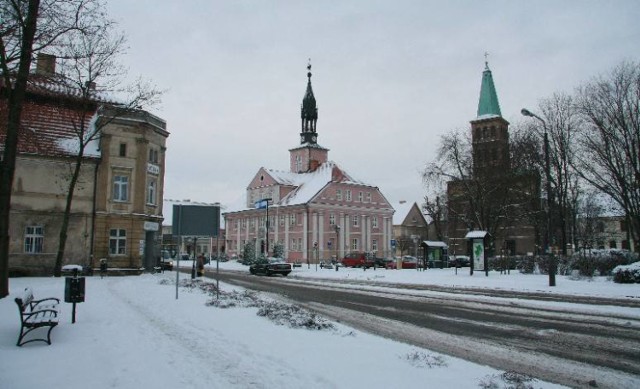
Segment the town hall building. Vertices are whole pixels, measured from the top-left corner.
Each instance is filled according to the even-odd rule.
[[[371,252],[378,256],[388,256],[393,233],[392,225],[394,209],[377,187],[358,180],[336,163],[328,159],[329,150],[318,143],[317,121],[318,111],[311,83],[311,66],[309,65],[307,89],[302,102],[300,144],[289,150],[289,171],[260,168],[247,186],[242,203],[224,214],[226,230],[226,246],[228,256],[241,255],[246,244],[254,244],[258,254],[272,255],[274,246],[278,244],[284,246],[284,256],[286,260],[313,263],[317,260],[339,259],[349,252],[356,251]]]

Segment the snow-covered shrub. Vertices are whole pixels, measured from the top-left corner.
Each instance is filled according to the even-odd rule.
[[[532,274],[536,273],[541,274],[548,274],[549,265],[549,261],[547,256],[525,256],[518,262],[517,267],[520,273],[527,274]]]
[[[627,265],[637,260],[637,254],[627,251],[629,250],[612,249],[600,250],[583,251],[574,255],[572,259],[571,270],[579,270],[581,275],[591,277],[595,275],[610,275],[613,269],[621,265]]]
[[[620,265],[616,267],[612,270],[613,281],[617,283],[640,283],[640,262],[636,262],[629,265]]]
[[[533,389],[537,379],[534,378],[528,375],[512,371],[507,371],[501,374],[496,374],[487,376],[479,383],[479,387],[483,389]]]
[[[294,305],[293,305],[272,301],[263,303],[257,313],[257,315],[266,317],[280,325],[287,325],[292,328],[304,328],[317,330],[330,329],[334,329],[333,323],[313,313]]]
[[[423,351],[415,350],[400,358],[407,360],[413,366],[421,368],[446,367],[447,363],[444,357],[438,355],[434,355],[428,354]]]
[[[517,269],[520,273],[527,274],[531,274],[534,272],[535,266],[535,257],[529,256],[522,258],[520,262],[517,265]]]

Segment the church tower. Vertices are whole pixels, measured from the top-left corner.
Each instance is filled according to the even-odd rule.
[[[494,177],[508,171],[510,167],[508,122],[502,118],[497,95],[491,71],[488,66],[488,62],[485,62],[485,67],[482,78],[480,94],[476,119],[471,121],[473,156],[473,174],[477,177]]]
[[[307,75],[308,81],[305,95],[304,95],[301,107],[301,121],[300,146],[289,150],[290,152],[290,171],[294,173],[305,173],[315,171],[321,164],[326,162],[328,158],[328,149],[324,148],[317,143],[318,133],[317,135],[316,127],[318,116],[318,111],[311,83],[311,65],[310,62],[307,66],[308,71]]]

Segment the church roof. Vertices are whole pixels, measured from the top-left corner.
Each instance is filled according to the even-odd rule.
[[[492,76],[492,74],[487,62],[485,62],[485,69],[483,73],[479,100],[477,114],[478,119],[482,119],[494,117],[501,117],[501,113],[496,90]]]

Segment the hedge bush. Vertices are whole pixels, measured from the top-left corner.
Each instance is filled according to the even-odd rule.
[[[640,262],[636,262],[629,265],[620,265],[616,267],[612,270],[613,281],[617,283],[640,283]]]

